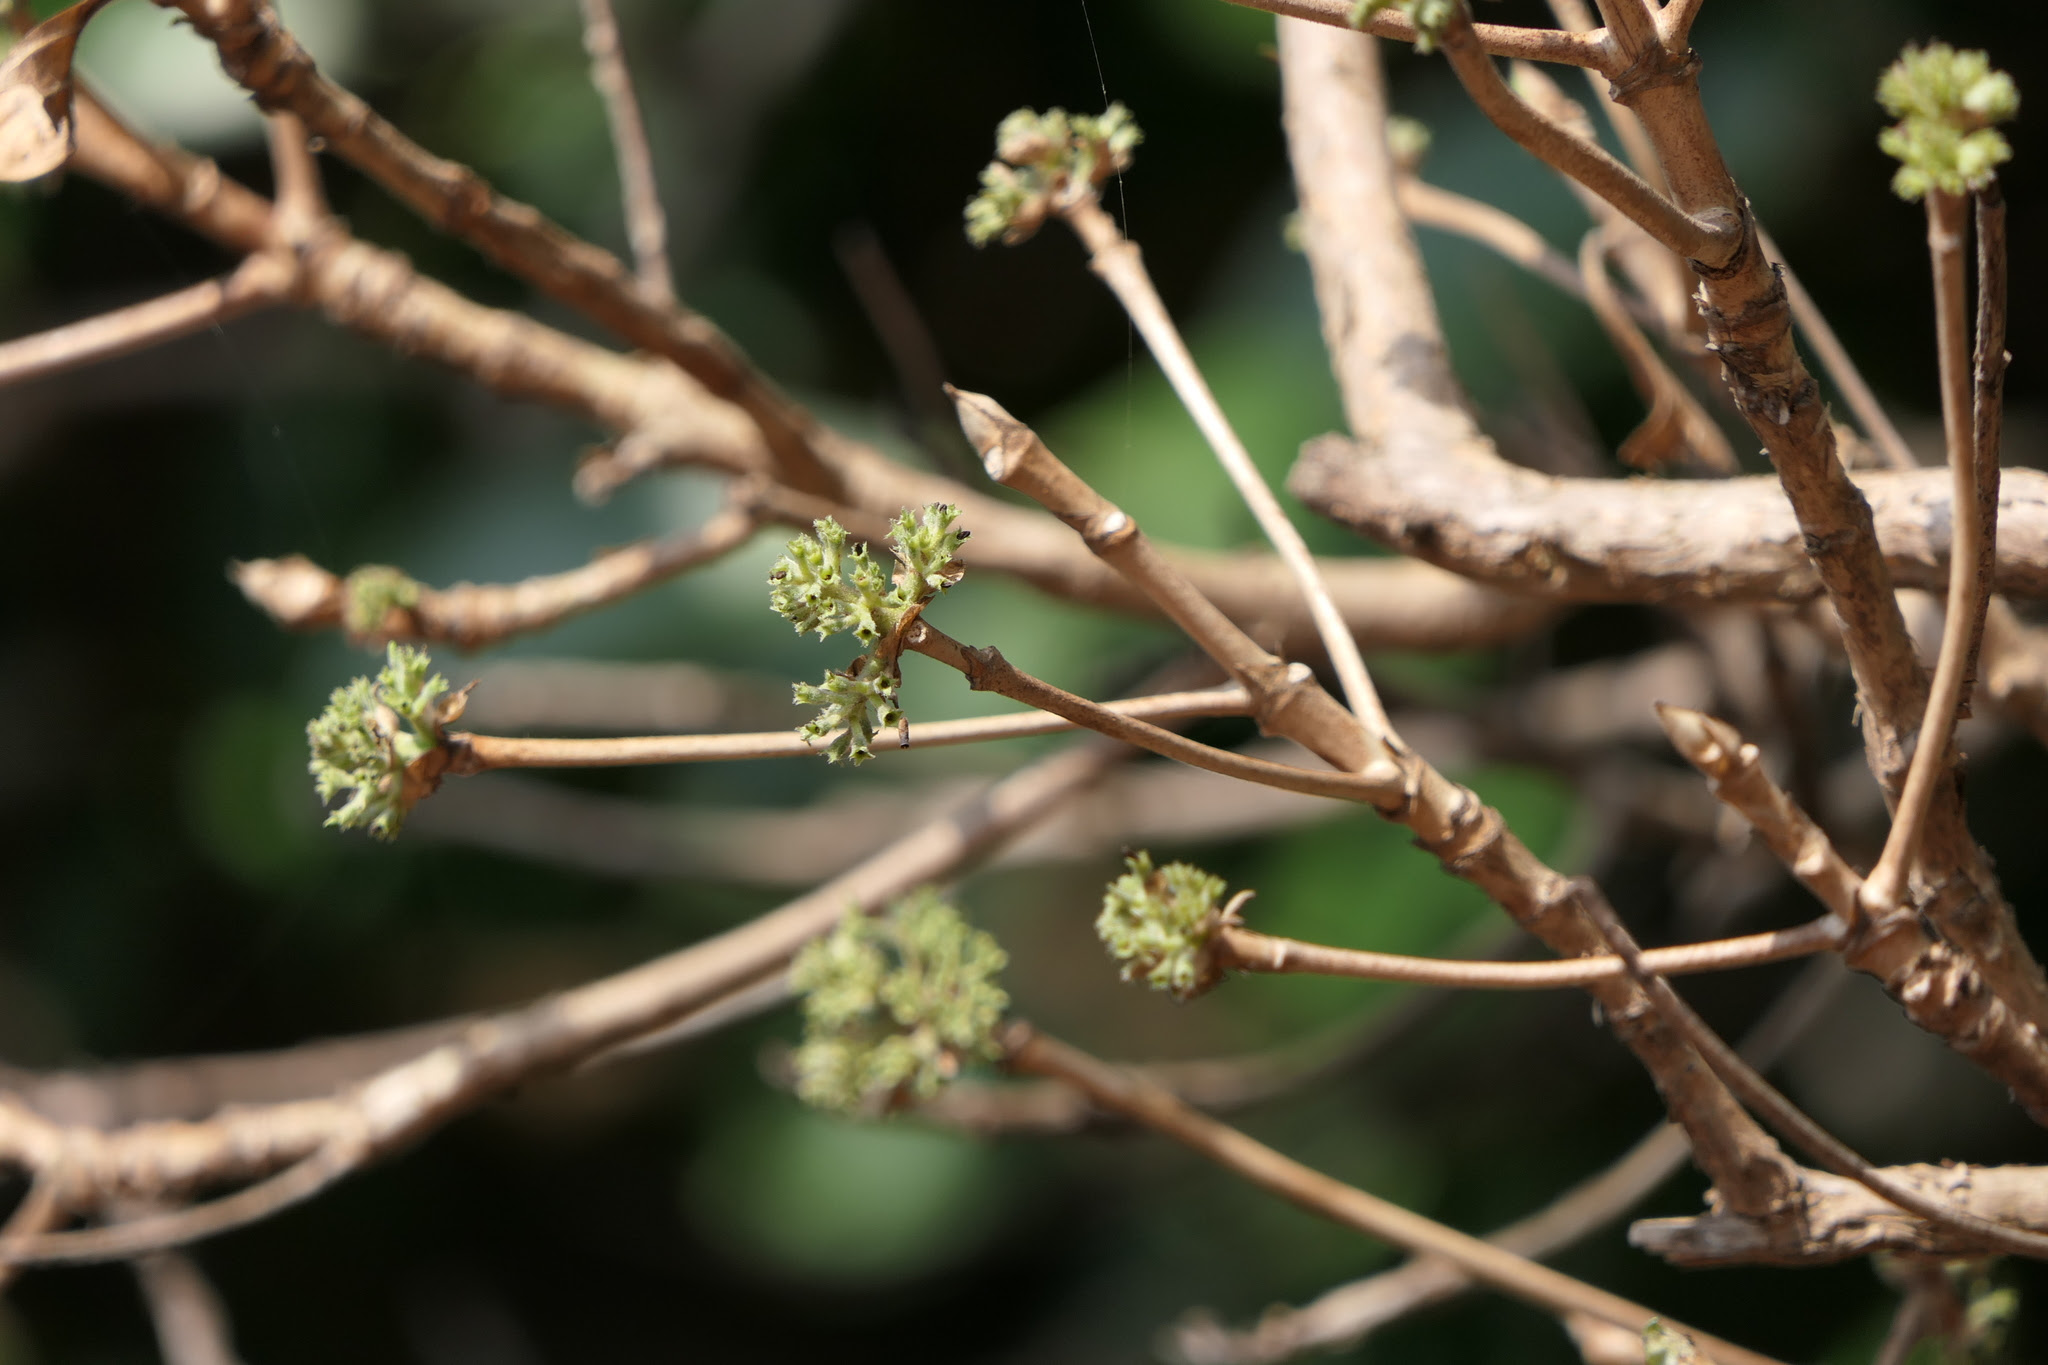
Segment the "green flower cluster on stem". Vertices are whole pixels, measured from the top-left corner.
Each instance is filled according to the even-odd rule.
[[[1149,852],[1141,851],[1126,856],[1127,873],[1108,884],[1095,926],[1098,936],[1120,964],[1123,981],[1141,980],[1184,1001],[1214,985],[1218,972],[1208,951],[1210,939],[1225,920],[1220,906],[1226,887],[1224,880],[1190,864],[1177,862],[1155,869]]]
[[[1891,185],[1903,200],[1918,200],[1931,190],[1956,196],[1985,188],[1993,181],[1998,166],[2011,158],[2011,145],[1993,125],[2015,117],[2020,102],[2016,87],[2009,74],[1991,68],[1986,52],[1974,50],[1958,51],[1940,42],[1922,48],[1909,46],[1881,78],[1876,96],[1888,112],[1900,121],[1879,134],[1880,149],[1902,163]]]
[[[981,192],[968,202],[964,214],[968,238],[978,247],[999,239],[1006,245],[1016,245],[1031,237],[1048,217],[1092,194],[1108,177],[1127,168],[1143,136],[1127,108],[1118,101],[1098,116],[1071,113],[1056,107],[1041,114],[1027,107],[1014,111],[999,124],[996,139],[997,158],[980,173]]]
[[[451,693],[446,677],[430,673],[431,659],[425,652],[392,642],[387,646],[385,667],[373,678],[359,677],[332,692],[327,708],[306,727],[310,756],[308,769],[324,804],[343,794],[347,800],[330,812],[325,825],[344,828],[367,826],[375,838],[394,840],[410,807],[435,787],[446,758],[441,746],[442,727],[460,717],[468,690]]]
[[[1644,1328],[1642,1334],[1645,1365],[1703,1365],[1704,1358],[1690,1337],[1673,1329],[1659,1319],[1652,1319]]]
[[[937,503],[915,512],[905,508],[891,526],[890,542],[897,567],[890,574],[831,517],[814,522],[815,534],[794,537],[770,573],[771,606],[800,632],[815,632],[821,639],[847,631],[872,648],[842,672],[829,670],[821,684],[796,683],[795,704],[820,707],[818,715],[798,731],[808,740],[838,733],[826,752],[829,762],[858,764],[873,756],[873,736],[903,723],[896,642],[903,628],[923,606],[958,580],[961,571],[952,562],[968,532],[956,528],[959,508]]]
[[[990,934],[968,926],[953,906],[928,887],[910,895],[878,918],[851,911],[832,934],[808,944],[791,964],[790,986],[803,993],[804,1040],[794,1056],[797,1095],[810,1104],[849,1113],[882,1112],[907,1099],[929,1098],[968,1061],[994,1059],[1001,1053],[993,1034],[1009,1002],[997,979],[1008,958]]]
[[[1406,16],[1414,23],[1417,35],[1414,46],[1418,53],[1429,54],[1439,45],[1446,28],[1457,13],[1458,0],[1357,0],[1347,18],[1351,27],[1361,29],[1381,10],[1392,9]]]

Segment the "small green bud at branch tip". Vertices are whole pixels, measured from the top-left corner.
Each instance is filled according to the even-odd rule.
[[[1892,182],[1895,194],[1911,202],[1933,191],[1957,196],[1989,187],[1998,167],[2012,157],[2011,146],[1994,126],[2017,115],[2020,96],[2010,74],[1991,68],[1987,53],[1934,43],[1924,47],[1908,47],[1881,78],[1876,96],[1897,123],[1879,133],[1879,148],[1902,163]]]
[[[1179,999],[1189,999],[1213,985],[1219,973],[1208,950],[1211,938],[1231,917],[1219,908],[1226,886],[1224,880],[1191,865],[1177,862],[1155,869],[1149,853],[1141,851],[1126,856],[1126,874],[1109,883],[1095,927],[1099,938],[1120,965],[1124,981],[1142,980],[1153,989],[1167,991]]]

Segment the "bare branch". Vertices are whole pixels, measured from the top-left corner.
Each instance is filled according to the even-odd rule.
[[[1986,510],[1995,536],[1996,502],[1979,506],[1977,444],[1972,434],[1972,379],[1966,358],[1969,348],[1964,299],[1965,200],[1938,190],[1927,193],[1928,239],[1933,265],[1939,363],[1947,456],[1952,479],[1950,504],[1953,535],[1946,613],[1939,656],[1908,774],[1881,857],[1867,878],[1861,893],[1866,911],[1875,918],[1895,911],[1920,850],[1920,840],[1940,783],[1944,800],[1959,805],[1950,746],[1958,713],[1967,706],[1966,689],[1991,584],[1985,577],[1996,548],[1984,545]]]
[[[292,278],[291,266],[270,254],[252,256],[230,274],[155,299],[0,344],[0,388],[22,383],[143,350],[285,302]]]
[[[354,638],[376,641],[391,639],[446,642],[471,651],[518,635],[554,627],[570,617],[611,604],[688,571],[717,560],[748,542],[760,523],[744,506],[730,503],[690,534],[608,551],[581,568],[507,584],[480,585],[464,583],[440,590],[419,585],[397,571],[373,566],[342,579],[301,556],[235,563],[229,574],[247,598],[283,627],[305,630],[344,626]],[[374,574],[376,582],[402,585],[412,605],[391,600],[390,592],[373,598],[358,591]],[[376,607],[372,617],[360,616],[359,602]]]
[[[512,1085],[569,1068],[636,1039],[660,1032],[732,995],[757,993],[763,973],[777,973],[801,944],[833,927],[853,905],[871,912],[925,883],[956,875],[1093,780],[1122,752],[1117,746],[1090,742],[1065,749],[1015,772],[965,804],[882,848],[860,866],[752,922],[637,967],[515,1010],[460,1023],[456,1034],[320,1097],[225,1107],[203,1121],[147,1120],[110,1132],[51,1120],[12,1095],[0,1093],[0,1162],[36,1172],[58,1170],[70,1195],[88,1204],[129,1197],[161,1201],[201,1186],[248,1179],[256,1182],[219,1200],[117,1227],[0,1240],[0,1264],[39,1264],[127,1257],[230,1230],[312,1196],[372,1159],[404,1146]]]
[[[177,1252],[158,1252],[137,1259],[132,1265],[151,1316],[165,1365],[240,1365],[223,1303],[193,1259]]]
[[[1267,539],[1285,563],[1309,609],[1351,709],[1369,732],[1385,733],[1389,727],[1386,714],[1354,639],[1340,616],[1303,538],[1288,518],[1208,386],[1143,265],[1140,249],[1123,235],[1092,193],[1059,210],[1090,253],[1090,267],[1118,298]]]
[[[1080,1052],[1019,1022],[1012,1025],[1004,1041],[1009,1065],[1017,1071],[1056,1078],[1082,1091],[1094,1104],[1137,1121],[1211,1159],[1246,1180],[1316,1214],[1412,1252],[1440,1256],[1492,1288],[1556,1314],[1583,1312],[1637,1332],[1656,1315],[1650,1310],[1344,1184],[1300,1164],[1184,1104],[1165,1089]],[[1769,1358],[1686,1328],[1720,1365],[1763,1365]]]
[[[1521,991],[1583,986],[1629,975],[1626,963],[1617,956],[1593,956],[1547,962],[1519,963],[1445,960],[1340,948],[1276,937],[1226,924],[1215,936],[1218,967],[1268,973],[1321,975],[1459,989]],[[1798,927],[1646,951],[1641,955],[1649,971],[1670,975],[1726,970],[1778,962],[1839,948],[1847,931],[1842,920],[1832,913]]]
[[[645,127],[624,52],[611,0],[579,0],[583,16],[585,48],[592,62],[592,82],[604,104],[617,160],[626,228],[640,281],[658,297],[673,300],[674,290],[667,254],[667,230]]]
[[[1491,55],[1584,67],[1610,75],[1615,74],[1614,55],[1604,30],[1577,33],[1494,24],[1473,24],[1472,29],[1482,49]],[[1229,0],[1234,3],[1280,16],[1342,29],[1354,29],[1351,19],[1356,10],[1355,0]],[[1361,31],[1372,36],[1413,44],[1418,34],[1411,19],[1394,9],[1382,9],[1367,18]]]

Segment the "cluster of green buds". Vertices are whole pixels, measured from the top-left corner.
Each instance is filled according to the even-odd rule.
[[[1380,11],[1391,9],[1411,19],[1416,29],[1415,51],[1425,54],[1432,52],[1440,43],[1446,28],[1457,13],[1459,0],[1357,0],[1347,18],[1352,28],[1362,28]]]
[[[891,575],[831,517],[814,522],[815,535],[798,535],[770,572],[771,606],[801,633],[814,632],[822,639],[846,631],[871,649],[843,671],[828,671],[821,684],[796,683],[793,697],[798,705],[820,707],[817,716],[798,731],[808,740],[836,735],[827,751],[828,762],[858,764],[873,756],[872,741],[878,732],[901,725],[899,656],[901,632],[924,606],[961,577],[953,557],[969,533],[955,528],[960,509],[935,503],[915,512],[905,508],[892,525],[889,542],[897,565]]]
[[[997,979],[1008,958],[991,935],[966,924],[955,907],[927,888],[911,895],[877,918],[851,911],[832,934],[808,944],[797,956],[789,973],[790,986],[803,993],[804,1040],[794,1055],[797,1094],[809,1104],[850,1113],[881,1113],[906,1100],[929,1098],[967,1062],[1000,1056],[994,1033],[1009,1002]]]
[[[394,643],[387,645],[387,664],[374,678],[360,677],[333,691],[325,711],[306,726],[310,755],[308,769],[324,804],[343,794],[347,800],[330,812],[325,824],[345,828],[367,826],[375,838],[394,840],[410,807],[434,789],[447,760],[442,744],[443,728],[461,716],[469,689],[451,692],[447,678],[430,672],[431,660],[425,652]]]
[[[1880,133],[1880,149],[1902,163],[1892,182],[1893,191],[1906,200],[1919,200],[1931,190],[1956,196],[1989,187],[1997,167],[2011,158],[2011,146],[1994,125],[2015,117],[2020,102],[2016,86],[2008,73],[1991,69],[1986,52],[1974,50],[1958,51],[1940,42],[1923,47],[1908,47],[1882,76],[1877,93],[1880,103],[1899,122]]]
[[[1128,167],[1143,134],[1121,102],[1111,104],[1102,115],[1071,114],[1057,107],[1042,114],[1025,107],[1006,116],[997,129],[996,158],[980,174],[981,192],[968,202],[964,213],[968,238],[979,247],[997,239],[1014,246],[1030,238],[1048,217],[1092,195],[1103,181]]]
[[[1642,1330],[1642,1342],[1645,1365],[1703,1365],[1704,1358],[1691,1338],[1660,1320],[1652,1318]]]
[[[1213,934],[1229,920],[1224,880],[1188,863],[1175,862],[1155,869],[1149,852],[1140,851],[1125,856],[1126,873],[1108,884],[1095,926],[1097,935],[1120,965],[1123,981],[1140,980],[1181,1000],[1190,999],[1214,985],[1220,973],[1208,948]]]
[[[347,635],[359,639],[376,635],[383,630],[388,616],[392,611],[409,612],[418,607],[422,586],[399,569],[384,565],[365,565],[351,572],[343,582],[342,623]]]

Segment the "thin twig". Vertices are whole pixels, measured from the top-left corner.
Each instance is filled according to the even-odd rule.
[[[0,387],[11,386],[151,348],[285,302],[291,280],[290,266],[268,254],[251,256],[229,274],[157,298],[0,344]]]
[[[27,1190],[0,1230],[0,1292],[4,1292],[20,1272],[20,1268],[6,1259],[5,1250],[16,1242],[44,1234],[61,1224],[69,1212],[59,1193],[62,1182],[61,1173],[55,1170],[40,1170],[34,1174]]]
[[[1584,67],[1613,77],[1620,70],[1604,29],[1581,33],[1495,24],[1473,24],[1473,31],[1482,50],[1492,55]],[[1354,29],[1355,0],[1228,0],[1232,3],[1284,17],[1344,29]],[[1413,43],[1418,35],[1412,19],[1389,6],[1367,17],[1361,31],[1391,41]]]
[[[1947,603],[1940,652],[1906,780],[1881,857],[1865,881],[1861,895],[1867,914],[1883,917],[1897,909],[1916,858],[1938,782],[1951,775],[1950,745],[1958,713],[1964,703],[1981,603],[1988,594],[1983,520],[1978,497],[1977,447],[1972,432],[1972,384],[1964,290],[1967,199],[1932,189],[1926,196],[1929,248],[1933,263],[1937,339],[1946,449],[1951,475],[1952,542]]]
[[[1539,990],[1582,986],[1629,975],[1627,965],[1617,956],[1597,956],[1542,962],[1457,961],[1347,949],[1271,936],[1234,926],[1220,928],[1214,939],[1219,967],[1266,973],[1309,974],[1459,989],[1498,990]],[[1839,948],[1846,933],[1842,920],[1832,913],[1794,928],[1646,951],[1643,958],[1652,971],[1672,975],[1728,970],[1773,963]]]
[[[1731,210],[1717,207],[1697,216],[1675,205],[1643,179],[1598,146],[1579,139],[1525,102],[1503,81],[1460,2],[1459,13],[1447,26],[1441,45],[1457,77],[1474,103],[1498,128],[1537,157],[1600,196],[1650,236],[1680,256],[1718,267],[1735,255],[1742,238],[1742,220]]]
[[[1411,222],[1472,240],[1574,297],[1585,298],[1585,289],[1579,271],[1529,224],[1493,205],[1426,182],[1411,174],[1402,174],[1396,182],[1396,197],[1401,209]]]
[[[667,231],[646,130],[610,0],[581,0],[584,45],[591,60],[591,78],[605,108],[617,160],[626,229],[640,281],[658,296],[672,300],[675,294],[667,252]]]
[[[1003,1039],[1006,1061],[1013,1070],[1054,1078],[1075,1086],[1101,1108],[1127,1116],[1200,1153],[1244,1179],[1322,1217],[1413,1252],[1439,1256],[1454,1263],[1482,1283],[1557,1315],[1579,1311],[1639,1332],[1656,1314],[1648,1309],[1316,1172],[1189,1106],[1163,1088],[1072,1048],[1019,1021],[1010,1026]],[[1763,1365],[1769,1358],[1687,1328],[1720,1365]]]
[[[196,1263],[188,1256],[175,1252],[158,1252],[138,1258],[132,1265],[151,1317],[165,1365],[239,1365],[225,1308],[220,1297]]]
[[[1211,391],[1152,282],[1137,245],[1124,236],[1094,195],[1085,195],[1060,211],[1090,253],[1090,266],[1119,299],[1174,390],[1292,576],[1309,609],[1351,709],[1370,733],[1387,734],[1389,722],[1354,638],[1338,612],[1304,539],[1285,513]]]
[[[2005,375],[2009,359],[2006,349],[2008,268],[2005,207],[2001,185],[1996,180],[1975,195],[1978,303],[1972,374],[1972,447],[1978,502],[1980,559],[1972,624],[1959,715],[1968,717],[1991,600],[1997,553]]]
[[[577,768],[730,761],[820,755],[829,745],[830,735],[810,741],[790,731],[584,738],[516,737],[450,732],[445,741],[458,752],[449,769],[459,774],[518,768]],[[1075,721],[1038,710],[1006,715],[909,724],[902,748],[918,750],[1065,732],[1080,728]],[[1246,714],[1250,701],[1243,689],[1233,685],[1209,690],[1155,695],[1098,704],[1103,713],[1155,722]]]

